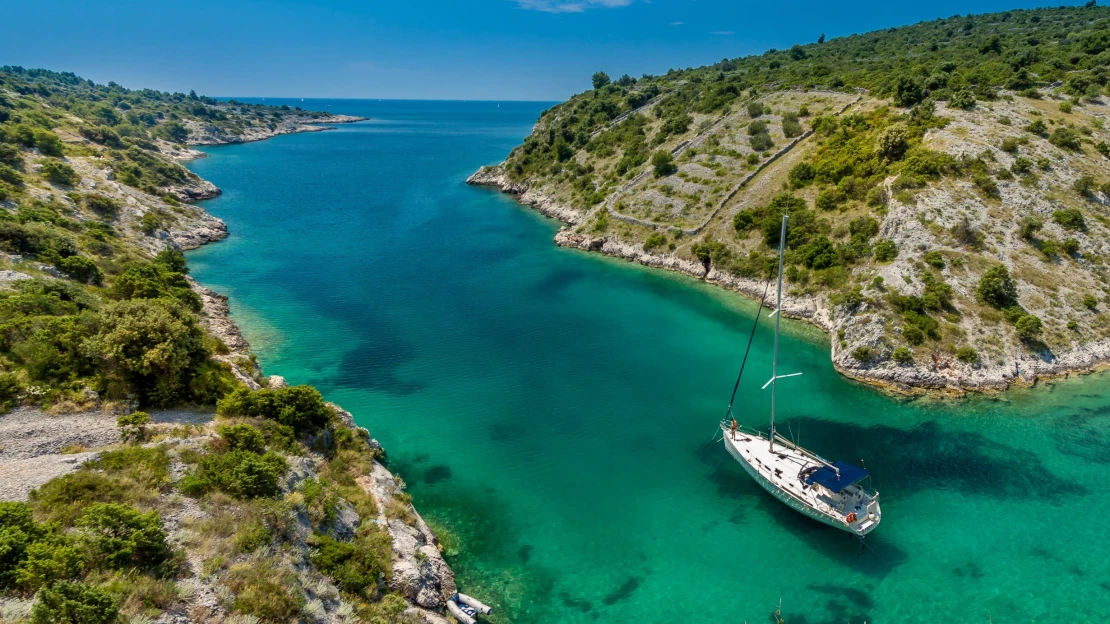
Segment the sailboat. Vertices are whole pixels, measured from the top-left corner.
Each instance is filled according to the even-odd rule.
[[[798,373],[779,375],[778,367],[779,327],[781,318],[783,258],[786,235],[787,216],[783,215],[779,249],[776,306],[772,314],[775,318],[772,376],[762,389],[770,388],[770,426],[768,435],[738,425],[732,414],[732,400],[721,426],[726,450],[760,486],[789,507],[819,522],[855,534],[861,538],[876,528],[881,518],[878,492],[869,492],[859,483],[870,475],[866,469],[842,461],[830,462],[778,434],[775,428],[776,385],[779,379],[802,375]]]

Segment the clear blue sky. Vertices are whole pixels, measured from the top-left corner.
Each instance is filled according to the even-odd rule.
[[[100,82],[115,81],[126,86],[229,96],[530,100],[561,100],[588,87],[590,74],[600,69],[612,75],[662,73],[671,67],[696,66],[816,39],[822,33],[833,37],[953,15],[1047,5],[1016,0],[905,2],[867,0],[853,3],[812,0],[518,0],[283,2],[194,0],[190,2],[66,0],[12,0],[0,12],[5,23],[0,41],[0,63],[72,71]]]

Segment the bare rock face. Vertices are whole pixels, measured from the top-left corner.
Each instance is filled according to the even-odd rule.
[[[285,388],[289,385],[284,377],[279,375],[272,375],[268,377],[268,387],[271,389],[276,389]]]
[[[162,190],[176,197],[178,200],[189,203],[202,200],[214,198],[221,194],[223,191],[207,180],[199,179],[191,180],[184,184],[166,187]]]
[[[220,219],[205,213],[195,220],[180,227],[175,227],[169,230],[169,239],[172,244],[182,250],[194,249],[206,244],[227,238],[228,234],[226,224]]]
[[[371,474],[357,479],[358,484],[374,498],[379,510],[378,523],[387,528],[392,539],[393,551],[393,573],[391,588],[401,593],[407,600],[423,608],[436,609],[444,607],[448,599],[457,592],[454,575],[439,551],[437,538],[417,512],[409,506],[414,522],[408,525],[402,518],[388,519],[384,513],[385,506],[403,489],[388,469],[375,461]]]

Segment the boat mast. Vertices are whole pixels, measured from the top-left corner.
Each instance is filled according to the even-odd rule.
[[[774,344],[772,366],[771,397],[771,404],[769,450],[774,453],[775,425],[774,419],[775,415],[776,382],[778,377],[777,372],[777,366],[779,339],[779,329],[781,316],[782,302],[783,259],[786,235],[787,215],[783,214],[780,236],[780,245],[778,262],[777,293],[775,317]]]

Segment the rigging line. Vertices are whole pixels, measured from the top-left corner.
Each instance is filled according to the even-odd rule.
[[[757,314],[753,322],[748,344],[742,362],[726,412],[725,419],[729,418],[738,388],[754,338],[755,333],[766,296],[769,288],[770,280],[765,283],[765,290],[759,302],[759,307],[757,310]]]

